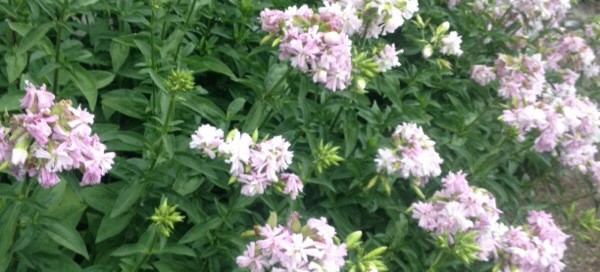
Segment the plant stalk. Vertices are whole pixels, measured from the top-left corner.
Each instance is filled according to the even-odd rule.
[[[157,229],[154,227],[152,228],[149,247],[147,252],[143,254],[143,257],[137,262],[136,263],[134,267],[131,271],[133,272],[137,272],[144,264],[146,264],[149,259],[153,254],[153,249],[158,239]]]
[[[55,57],[54,61],[58,64],[60,60],[60,55],[61,37],[62,29],[61,24],[64,23],[66,16],[66,11],[68,7],[68,0],[63,0],[62,7],[61,5],[61,10],[60,19],[55,22],[56,33],[55,52]],[[59,73],[60,67],[57,67],[54,74],[53,85],[53,92],[56,94],[58,91],[58,87]]]

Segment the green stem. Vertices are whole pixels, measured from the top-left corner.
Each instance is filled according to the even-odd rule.
[[[60,56],[61,36],[62,29],[61,24],[64,23],[66,16],[66,11],[68,4],[68,0],[64,0],[62,4],[61,9],[60,19],[55,22],[56,33],[55,52],[55,56],[54,61],[58,64],[60,60]],[[58,92],[58,88],[59,72],[60,68],[56,68],[54,75],[53,86],[53,91],[55,94]]]
[[[153,249],[158,239],[157,228],[153,227],[151,232],[150,243],[147,252],[143,254],[143,257],[137,262],[136,263],[134,267],[131,271],[133,272],[137,272],[149,259],[153,254]]]
[[[435,260],[427,271],[430,272],[435,272],[438,266],[442,260],[445,254],[445,251],[439,251],[438,255],[437,255]]]
[[[156,72],[155,56],[154,43],[154,36],[155,32],[154,23],[155,13],[153,5],[151,3],[151,10],[150,31],[150,49],[151,57],[150,62],[150,67],[152,71]],[[157,93],[157,89],[155,85],[152,90],[152,112],[156,114]]]
[[[292,69],[291,65],[288,69],[270,89],[262,96],[262,99],[263,101],[267,99],[275,89],[279,87],[287,77],[291,71]]]
[[[155,156],[152,161],[151,166],[142,179],[142,181],[148,180],[151,174],[152,174],[156,167],[162,151],[163,146],[162,139],[168,132],[169,125],[173,115],[175,106],[175,99],[173,96],[169,96],[169,104],[165,120],[161,129],[161,133],[159,138],[160,144],[156,145],[156,149],[151,153],[156,155]]]
[[[333,128],[340,116],[344,108],[344,106],[342,106],[338,111],[334,119],[329,128],[329,131],[332,131]]]
[[[169,104],[166,117],[164,123],[163,121],[163,126],[161,132],[161,138],[165,136],[167,133],[172,116],[174,111],[175,101],[174,97],[170,95],[169,98]]]
[[[183,28],[184,33],[187,32],[188,27],[189,25],[189,21],[194,10],[197,0],[194,0],[191,4],[191,5],[188,9],[188,13],[185,20]],[[174,62],[177,64],[179,56],[180,49],[181,49],[182,42],[181,40],[178,44],[175,54]]]

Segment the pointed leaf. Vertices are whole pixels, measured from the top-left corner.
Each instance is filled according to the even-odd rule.
[[[38,222],[45,227],[45,231],[48,236],[53,240],[59,244],[83,256],[87,259],[89,259],[89,256],[85,244],[82,239],[78,232],[73,228],[69,228],[65,226],[57,220],[49,217],[42,217]]]

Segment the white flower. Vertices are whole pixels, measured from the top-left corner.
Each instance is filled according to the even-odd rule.
[[[458,33],[455,31],[451,31],[446,37],[442,38],[442,41],[443,45],[441,49],[441,53],[447,55],[452,55],[461,56],[463,52],[460,47],[462,40],[461,36],[458,36]]]

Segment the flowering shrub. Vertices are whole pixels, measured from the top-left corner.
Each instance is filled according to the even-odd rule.
[[[583,186],[588,192],[583,198],[595,198],[600,184],[600,164],[596,159],[600,117],[596,103],[599,68],[597,60],[600,24],[580,18],[569,21],[571,1],[383,0],[272,1],[268,0],[212,1],[89,1],[0,1],[0,100],[0,232],[0,271],[460,271],[561,271],[567,266],[565,241],[591,240],[600,228],[594,209],[580,214],[567,208],[578,201],[556,194],[540,197],[536,187],[552,193]],[[276,214],[289,216],[287,222],[278,222]],[[578,185],[560,187],[565,178]]]

